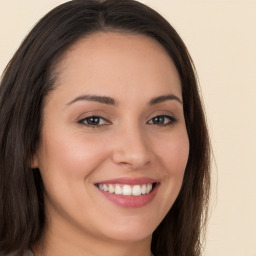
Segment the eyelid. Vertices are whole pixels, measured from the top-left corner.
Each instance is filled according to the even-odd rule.
[[[91,114],[87,116],[82,118],[83,119],[79,119],[78,122],[79,124],[92,128],[98,128],[106,125],[110,125],[112,123],[109,120],[104,117],[103,117],[99,115],[95,115]],[[87,120],[88,123],[88,121],[90,118],[97,118],[103,120],[104,120],[105,123],[104,124],[98,123],[100,124],[91,124],[84,122]]]
[[[112,124],[112,123],[109,118],[110,117],[105,117],[105,113],[96,113],[99,111],[95,112],[91,112],[85,113],[79,116],[81,117],[77,119],[77,123],[81,125],[86,126],[90,128],[101,128],[108,125]],[[178,120],[174,114],[166,111],[156,111],[155,113],[151,115],[151,117],[148,116],[148,121],[145,123],[149,125],[164,126],[170,126],[175,124]],[[89,118],[98,118],[99,120],[95,122],[94,121],[96,120],[91,120],[91,124]],[[160,118],[164,118],[164,120],[160,120]],[[155,119],[159,117],[159,120]]]
[[[174,115],[166,114],[158,114],[160,115],[156,115],[153,117],[148,121],[147,120],[147,124],[151,125],[164,126],[170,126],[175,124],[178,120]],[[161,117],[168,118],[169,120],[169,122],[161,124],[157,124],[153,123],[152,119],[153,120],[154,118],[158,118],[156,117]]]

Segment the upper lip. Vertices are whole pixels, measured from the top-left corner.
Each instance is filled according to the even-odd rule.
[[[95,183],[96,184],[121,184],[136,185],[140,185],[153,183],[157,183],[158,181],[155,179],[150,178],[146,177],[140,177],[136,178],[128,177],[123,177],[119,178],[107,180],[100,181]]]

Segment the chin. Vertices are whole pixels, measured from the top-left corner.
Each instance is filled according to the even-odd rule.
[[[138,230],[138,228],[133,230],[132,230],[128,228],[121,230],[117,230],[108,234],[108,237],[113,240],[117,240],[121,242],[133,242],[140,241],[148,239],[151,239],[152,235],[152,234],[154,230],[149,231],[147,230]]]
[[[142,218],[134,218],[134,215],[133,218],[127,219],[125,220],[127,221],[120,221],[120,224],[117,220],[113,225],[105,226],[104,231],[102,230],[103,231],[105,236],[110,238],[114,240],[135,242],[151,238],[152,235],[154,231],[157,227],[158,223],[153,224],[156,221],[152,221],[145,223],[145,217]]]

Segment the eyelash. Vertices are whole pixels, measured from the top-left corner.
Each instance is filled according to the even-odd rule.
[[[110,125],[111,123],[106,119],[100,116],[90,116],[79,120],[78,124],[79,123],[87,127],[94,128],[99,128],[106,125]],[[149,120],[148,122],[147,120],[147,124],[152,125],[156,125],[161,127],[170,126],[174,125],[177,121],[177,120],[175,117],[167,115],[157,115]],[[96,120],[96,124],[89,124],[90,121],[95,122]],[[154,123],[154,121],[159,122],[159,121],[161,122],[162,121],[164,123]],[[103,121],[105,123],[100,123]]]
[[[88,127],[93,128],[99,128],[103,126],[111,124],[108,120],[100,116],[91,116],[84,118],[80,120],[79,119],[79,123]],[[101,121],[104,120],[102,121],[107,123],[102,124],[98,123],[94,124],[89,124],[88,121],[90,122],[90,118],[92,122],[94,118],[94,122],[95,120],[99,120],[99,122],[103,122]]]
[[[174,117],[169,115],[158,115],[154,117],[147,122],[147,124],[161,126],[170,126],[174,125],[177,121],[178,120]],[[154,122],[151,120],[155,120],[153,119],[158,120],[156,119],[160,120],[158,119],[162,120],[161,119],[165,122],[164,123],[156,124],[158,123],[153,123]],[[168,120],[166,123],[166,119]],[[150,122],[152,121],[152,122],[151,124]]]

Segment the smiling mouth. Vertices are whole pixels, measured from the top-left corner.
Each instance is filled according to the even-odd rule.
[[[106,192],[110,194],[113,194],[127,196],[132,196],[136,197],[137,196],[146,195],[150,193],[155,188],[156,184],[156,182],[152,183],[140,184],[128,185],[130,184],[95,184],[100,190]]]

